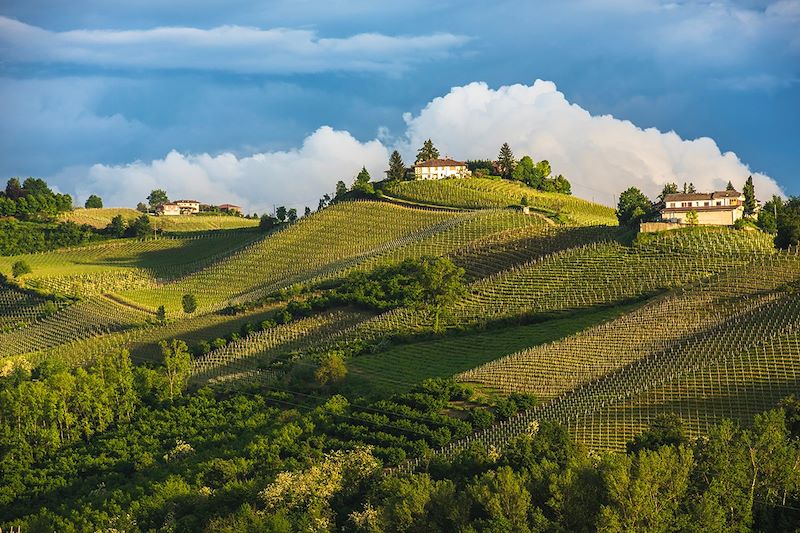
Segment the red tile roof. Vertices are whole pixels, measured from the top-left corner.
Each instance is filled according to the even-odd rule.
[[[437,167],[458,166],[462,166],[466,167],[466,163],[453,160],[454,159],[432,159],[422,162],[418,163],[413,166],[417,167]]]

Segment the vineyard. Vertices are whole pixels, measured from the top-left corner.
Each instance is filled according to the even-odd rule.
[[[214,230],[225,230],[245,228],[254,228],[258,226],[258,220],[234,216],[206,214],[198,214],[194,215],[174,216],[149,216],[152,225],[161,231],[174,233],[183,232],[194,232]],[[60,219],[81,224],[87,224],[98,229],[104,228],[110,224],[112,218],[119,215],[128,222],[142,215],[139,211],[133,209],[117,208],[88,208],[84,209],[76,209],[62,215]]]
[[[391,183],[386,186],[385,190],[388,195],[405,200],[438,205],[469,209],[504,208],[511,206],[519,206],[524,196],[532,209],[538,210],[549,216],[559,217],[573,223],[583,225],[617,225],[614,209],[568,195],[539,191],[518,182],[480,178],[469,179],[423,180]]]
[[[349,354],[343,392],[379,398],[412,390],[426,379],[454,377],[492,399],[515,393],[531,393],[543,403],[469,438],[499,446],[541,419],[557,420],[591,448],[620,448],[660,413],[677,412],[694,435],[726,416],[745,420],[797,387],[800,259],[795,252],[775,252],[770,234],[723,228],[693,228],[633,236],[629,229],[617,227],[611,209],[569,196],[532,190],[521,184],[502,180],[470,179],[388,184],[386,194],[408,202],[362,200],[339,203],[267,233],[234,225],[202,225],[208,220],[242,222],[238,217],[164,217],[176,233],[148,239],[120,239],[24,256],[0,257],[0,270],[10,281],[12,264],[24,260],[32,271],[0,287],[0,360],[5,374],[20,362],[31,367],[50,358],[78,367],[114,350],[127,349],[136,364],[157,364],[162,356],[159,342],[182,339],[193,352],[191,386],[211,385],[228,389],[275,386],[295,369],[313,368],[316,355],[335,348]],[[350,274],[427,256],[447,257],[464,270],[465,293],[442,309],[438,332],[430,309],[401,306],[384,312],[338,305],[274,321],[292,303],[310,301]],[[74,220],[99,226],[122,210],[84,210],[73,211]],[[186,312],[182,297],[193,294],[197,308]],[[516,208],[524,195],[532,209],[528,215]],[[449,444],[452,452],[470,441]]]

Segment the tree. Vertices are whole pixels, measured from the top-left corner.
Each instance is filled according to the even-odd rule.
[[[620,194],[617,211],[617,217],[620,224],[635,224],[647,217],[653,212],[653,206],[649,199],[636,187],[631,187]]]
[[[374,188],[370,181],[371,177],[369,173],[365,167],[362,167],[361,171],[358,174],[355,179],[351,190],[354,191],[369,195],[374,194]]]
[[[699,219],[697,211],[693,210],[690,210],[687,214],[685,220],[686,224],[691,225],[698,225],[699,223]]]
[[[287,219],[289,223],[293,223],[297,221],[298,217],[296,208],[290,208],[287,212]]]
[[[153,231],[153,227],[151,223],[150,218],[147,214],[143,214],[129,225],[125,232],[126,235],[130,237],[135,237],[142,238],[150,235]]]
[[[571,184],[563,175],[559,174],[559,175],[552,179],[555,191],[556,192],[567,195],[571,195]]]
[[[320,386],[324,386],[341,381],[347,374],[347,370],[342,352],[336,351],[330,351],[321,356],[314,374],[315,379]]]
[[[429,140],[424,141],[423,146],[418,150],[415,163],[418,163],[430,160],[431,159],[439,159],[439,151],[435,147],[431,139],[427,139]]]
[[[141,202],[139,202],[136,207],[136,210],[143,213],[147,213],[148,209],[147,205],[145,203]]]
[[[279,206],[276,211],[276,215],[278,220],[282,223],[286,222],[287,216],[287,210],[285,206]]]
[[[197,310],[197,304],[196,297],[192,294],[184,294],[182,298],[182,308],[185,313],[190,314]]]
[[[105,231],[108,234],[120,238],[124,236],[126,231],[126,223],[122,215],[115,215],[111,220],[111,222],[106,226]]]
[[[782,208],[778,213],[777,226],[777,233],[775,241],[776,246],[782,248],[786,248],[800,244],[800,197],[792,197]]]
[[[512,179],[512,174],[516,165],[513,153],[508,143],[503,143],[500,149],[498,157],[498,166],[501,177],[508,179]]]
[[[669,183],[665,184],[659,197],[659,202],[665,202],[666,196],[670,194],[674,194],[678,193],[678,187],[676,183]]]
[[[335,192],[334,196],[334,200],[340,200],[344,198],[348,191],[348,189],[344,181],[340,180],[336,184]]]
[[[755,214],[757,206],[753,181],[752,176],[749,176],[744,186],[743,192],[744,196],[744,215],[749,217]]]
[[[535,174],[535,164],[531,157],[525,154],[515,166],[511,174],[511,178],[514,180],[519,181],[532,186]]]
[[[401,156],[397,150],[394,150],[389,159],[389,169],[387,173],[387,179],[394,181],[399,181],[405,179],[406,173],[406,168]]]
[[[502,466],[498,470],[486,472],[470,484],[468,491],[477,504],[481,507],[488,520],[487,527],[481,531],[512,531],[522,533],[530,531],[527,520],[528,512],[531,502],[531,495],[525,487],[524,479],[507,466]]]
[[[696,189],[692,182],[687,185],[684,181],[683,188],[683,193],[685,194],[689,194],[696,193]]]
[[[13,177],[8,180],[5,190],[6,197],[12,200],[17,200],[23,196],[24,192],[18,178]]]
[[[735,191],[735,188],[730,180],[729,180],[726,186],[726,191]]]
[[[160,305],[157,310],[156,313],[156,318],[158,321],[162,323],[166,321],[166,312],[165,307],[164,305]]]
[[[439,258],[426,256],[420,259],[420,284],[422,289],[421,302],[424,306],[433,311],[434,315],[434,331],[439,331],[440,317],[447,306],[453,303],[466,293],[466,289],[464,285],[464,269],[458,267],[448,258]]]
[[[102,199],[98,196],[93,194],[88,197],[85,203],[85,208],[102,208],[103,204]]]
[[[687,443],[688,440],[684,429],[682,420],[675,414],[658,414],[650,426],[649,429],[636,437],[626,445],[628,452],[637,452],[643,449],[647,449],[654,450],[666,445],[675,446]]]
[[[192,363],[191,356],[186,343],[180,340],[173,340],[168,344],[165,340],[159,343],[164,361],[164,367],[163,371],[168,387],[168,397],[170,401],[182,394],[188,384],[188,380],[191,374]]]
[[[304,209],[304,217],[308,217],[312,212],[311,208],[307,206]]]
[[[32,272],[30,265],[24,261],[20,260],[13,263],[12,268],[12,274],[14,278],[18,278],[21,276]]]
[[[151,209],[155,209],[157,206],[168,203],[169,201],[167,193],[164,190],[159,189],[151,191],[147,198],[149,205]]]

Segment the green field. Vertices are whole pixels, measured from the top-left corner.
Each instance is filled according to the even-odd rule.
[[[531,188],[519,182],[481,178],[457,178],[444,180],[422,180],[388,183],[385,187],[386,194],[400,199],[438,205],[472,209],[501,208],[519,206],[525,196],[531,208],[539,210],[545,214],[571,223],[583,225],[617,225],[614,209],[568,195],[540,191]]]

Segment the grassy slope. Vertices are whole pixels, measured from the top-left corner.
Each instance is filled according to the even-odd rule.
[[[197,214],[199,215],[175,216],[149,216],[153,225],[167,232],[190,232],[225,229],[250,228],[256,227],[260,221],[241,217]],[[87,224],[96,228],[105,228],[114,216],[121,215],[127,222],[142,215],[136,209],[122,208],[78,208],[71,212],[62,214],[61,219],[81,224]]]
[[[572,196],[535,190],[521,183],[507,180],[495,180],[483,178],[459,178],[443,180],[425,180],[389,183],[385,187],[385,191],[388,195],[406,200],[432,204],[465,208],[502,208],[520,204],[522,197],[527,197],[531,207],[553,215],[559,214],[569,221],[582,225],[617,225],[614,209]]]
[[[426,378],[437,377],[448,377],[487,362],[523,349],[553,341],[610,319],[632,310],[636,304],[579,313],[566,317],[533,324],[514,326],[396,346],[380,353],[366,355],[354,358],[348,362],[349,374],[344,388],[357,394],[389,394],[407,389]]]

